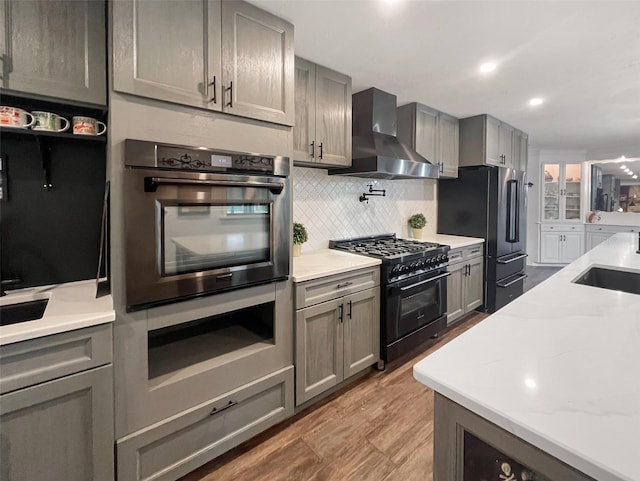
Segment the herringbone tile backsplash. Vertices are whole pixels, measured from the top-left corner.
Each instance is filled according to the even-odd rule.
[[[293,186],[293,221],[304,224],[309,234],[309,241],[303,245],[303,253],[328,247],[328,240],[388,233],[396,233],[398,237],[407,238],[411,236],[407,221],[412,214],[422,212],[427,219],[425,234],[437,232],[437,180],[379,180],[338,176],[328,176],[327,170],[295,167],[292,174]],[[361,194],[368,191],[368,184],[374,184],[374,189],[386,189],[386,197],[370,197],[368,203],[357,200]]]

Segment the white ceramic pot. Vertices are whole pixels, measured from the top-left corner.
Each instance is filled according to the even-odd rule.
[[[295,244],[294,242],[293,247],[293,256],[295,257],[299,257],[301,254],[302,248],[302,244]]]
[[[422,228],[416,229],[418,228],[412,228],[412,237],[415,239],[420,239],[422,238],[423,230]]]

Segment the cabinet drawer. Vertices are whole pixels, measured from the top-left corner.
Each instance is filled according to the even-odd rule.
[[[557,225],[541,224],[541,231],[544,232],[584,232],[584,225]]]
[[[454,250],[450,250],[448,253],[449,260],[449,264],[456,264],[463,261],[464,259],[464,250],[462,249],[456,249]]]
[[[2,367],[0,378],[0,393],[4,393],[19,389],[106,364],[112,361],[112,327],[110,323],[91,327],[20,342],[3,346],[0,352],[0,363]]]
[[[174,480],[277,423],[293,415],[293,383],[294,367],[290,366],[235,390],[190,409],[117,441],[117,478],[130,481],[155,480]]]
[[[327,301],[379,285],[380,281],[380,275],[378,266],[373,268],[361,269],[347,273],[335,275],[296,284],[296,309],[300,309],[323,302]]]
[[[586,225],[586,232],[603,233],[607,233],[612,234],[624,232],[640,232],[640,227],[628,226],[623,226],[601,225]]]
[[[464,249],[464,258],[467,259],[476,258],[474,257],[482,256],[484,253],[484,244],[480,244],[476,245],[470,246]]]

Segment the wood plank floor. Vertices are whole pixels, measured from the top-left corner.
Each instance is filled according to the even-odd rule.
[[[184,477],[180,481],[286,481],[357,481],[432,481],[433,391],[416,381],[412,375],[412,368],[415,363],[485,318],[486,314],[474,314],[441,334],[439,338],[416,352],[410,353],[388,365],[385,372],[372,372],[353,384],[315,405],[233,449]]]

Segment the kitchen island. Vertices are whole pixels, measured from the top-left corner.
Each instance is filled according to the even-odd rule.
[[[640,295],[573,283],[593,266],[639,273],[638,234],[622,233],[612,237],[414,366],[414,378],[436,391],[434,459],[434,477],[436,481],[472,480],[471,469],[494,469],[495,479],[634,481],[640,480],[640,441]],[[482,455],[491,460],[482,468]]]

